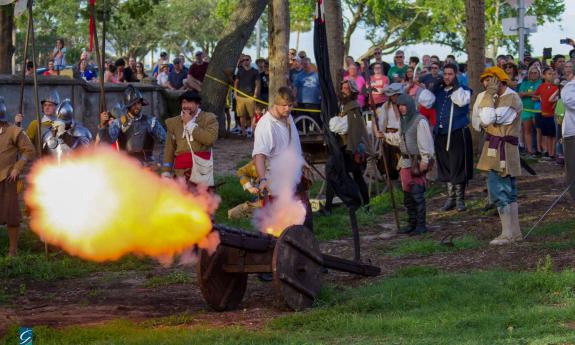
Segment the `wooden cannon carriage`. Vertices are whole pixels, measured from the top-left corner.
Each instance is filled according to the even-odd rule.
[[[284,230],[279,238],[260,233],[253,233],[216,224],[213,231],[218,231],[221,243],[211,256],[205,251],[201,252],[197,268],[199,286],[206,303],[216,311],[232,310],[239,306],[245,293],[249,274],[268,273],[273,274],[273,285],[278,300],[295,311],[311,307],[320,290],[321,284],[320,275],[323,267],[365,276],[376,276],[380,274],[380,269],[374,266],[321,253],[317,242],[312,232],[303,225],[292,226]]]

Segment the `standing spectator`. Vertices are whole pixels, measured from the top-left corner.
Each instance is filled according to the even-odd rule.
[[[115,64],[110,63],[109,62],[108,67],[104,74],[104,82],[109,83],[118,83],[118,82],[116,74],[116,68]]]
[[[497,67],[504,69],[504,67],[507,62],[507,57],[504,55],[500,55],[496,57]]]
[[[394,66],[389,69],[388,76],[391,82],[402,82],[408,67],[404,62],[404,54],[402,50],[398,50],[395,54],[394,61]]]
[[[136,77],[135,79],[135,75],[137,72],[137,63],[135,58],[134,57],[130,57],[128,60],[128,65],[127,69],[129,69],[131,74],[132,78],[131,82],[135,82],[138,81]]]
[[[266,61],[264,58],[259,58],[255,61],[257,69],[260,74],[264,71],[264,65]]]
[[[209,63],[203,60],[204,55],[202,51],[197,51],[195,54],[195,60],[190,67],[188,73],[188,77],[186,81],[186,84],[188,88],[201,92],[201,88],[209,65]]]
[[[520,85],[518,94],[521,98],[523,107],[521,114],[523,137],[526,150],[529,155],[536,154],[533,151],[533,141],[532,132],[535,125],[535,120],[537,116],[540,116],[540,109],[536,109],[536,101],[532,98],[536,90],[538,89],[542,82],[540,78],[539,70],[536,68],[530,68],[528,75],[529,80],[524,80]]]
[[[264,63],[263,71],[260,74],[261,92],[260,97],[262,101],[267,102],[268,102],[269,98],[269,62],[266,60]]]
[[[550,161],[555,159],[556,133],[554,114],[556,100],[552,99],[552,96],[558,91],[558,87],[554,83],[555,72],[551,67],[547,67],[543,71],[544,82],[540,85],[534,94],[534,98],[539,99],[541,103],[541,109],[540,126],[543,143],[543,147],[546,152],[541,160]]]
[[[411,96],[415,103],[422,89],[418,81],[416,83],[414,75],[414,70],[412,67],[408,67],[405,75],[403,83],[404,87],[404,94]]]
[[[514,63],[510,62],[509,62],[504,65],[504,70],[509,77],[509,82],[508,80],[507,86],[516,91],[518,90],[518,71],[517,67]]]
[[[409,67],[410,67],[415,70],[415,69],[419,63],[420,62],[419,58],[415,56],[411,56],[409,59]]]
[[[54,62],[54,68],[58,73],[65,68],[66,61],[65,60],[66,48],[64,47],[64,43],[63,39],[57,39],[56,41],[56,45],[53,50],[51,54],[51,58]]]
[[[241,66],[239,67],[234,84],[235,90],[235,94],[237,105],[236,109],[239,117],[240,117],[240,135],[243,135],[246,128],[248,132],[248,135],[251,134],[251,129],[252,128],[247,128],[251,122],[254,112],[255,101],[250,97],[258,98],[259,96],[261,85],[258,71],[251,66],[251,57],[248,55],[244,55]]]
[[[437,85],[433,91],[436,99],[434,106],[437,118],[437,124],[434,128],[435,153],[437,157],[438,177],[439,181],[446,183],[448,198],[441,210],[448,211],[454,208],[461,212],[466,210],[464,199],[466,185],[473,176],[473,148],[471,134],[468,127],[469,121],[469,106],[472,92],[466,87],[460,86],[457,77],[457,66],[453,64],[446,64],[443,69],[443,81]],[[448,147],[448,136],[450,140]]]
[[[371,65],[373,69],[373,74],[370,78],[369,92],[371,93],[369,100],[370,104],[378,108],[386,102],[387,98],[384,92],[384,88],[389,85],[389,81],[388,77],[384,73],[382,63],[376,62]]]
[[[183,61],[180,60],[180,58],[175,58],[173,61],[173,70],[169,73],[168,80],[168,89],[177,90],[185,89],[183,81],[187,76],[187,72],[183,70]]]
[[[445,63],[444,65],[450,64],[454,64],[457,65],[457,62],[454,55],[450,54],[446,56]]]
[[[134,78],[136,82],[142,82],[143,79],[148,77],[148,76],[145,72],[143,63],[142,62],[138,62],[136,65],[136,70],[134,74]]]
[[[382,68],[382,74],[387,77],[389,70],[391,67],[387,62],[383,61],[382,56],[382,52],[380,48],[375,48],[374,51],[374,56],[375,60],[370,66],[369,71],[370,69],[370,74],[374,74],[375,72],[374,70],[375,64],[380,64]]]
[[[116,60],[115,64],[116,70],[116,78],[117,82],[122,83],[132,82],[132,74],[130,69],[126,68],[126,64],[125,59],[121,58],[117,60]]]
[[[307,56],[306,52],[302,50],[302,52],[301,50],[298,54],[299,59],[301,60],[307,57]]]
[[[165,61],[160,67],[160,71],[158,75],[157,76],[157,84],[162,87],[165,88],[169,88],[169,64]]]
[[[184,54],[179,54],[178,56],[182,64],[182,69],[185,73],[187,76],[189,72],[189,68],[187,67],[186,66],[186,60]]]
[[[294,82],[294,87],[296,88],[298,108],[319,110],[321,107],[321,94],[318,74],[314,70],[308,57],[301,59],[303,68],[302,72],[298,74]],[[301,111],[298,115],[307,115],[315,119],[321,128],[322,122],[318,113]]]
[[[430,72],[431,62],[431,58],[430,56],[426,54],[425,56],[424,54],[422,58],[423,70],[428,73]]]
[[[25,76],[33,76],[34,72],[34,65],[32,61],[28,61],[26,64],[26,69]]]
[[[571,184],[570,193],[572,200],[575,201],[575,78],[571,77],[570,81],[564,86],[561,92],[561,97],[565,110],[565,114],[562,126],[563,142],[563,146],[565,158],[566,178],[566,184]]]
[[[78,67],[78,75],[80,79],[82,79],[86,81],[90,81],[95,78],[95,76],[93,72],[89,69],[88,68],[88,64],[86,60],[82,59],[79,64]]]
[[[557,74],[558,79],[562,80],[563,78],[565,61],[565,57],[562,55],[555,55],[553,58],[551,67],[554,69]]]
[[[351,65],[355,65],[357,66],[353,57],[351,56],[347,56],[345,59],[345,69],[343,75],[343,77],[347,77],[349,74],[348,70]]]
[[[440,74],[439,75],[440,65],[438,62],[431,62],[430,69],[430,73],[428,73],[419,77],[419,81],[429,90],[433,90],[435,84],[439,83],[440,82],[442,78]]]
[[[355,83],[359,91],[359,93],[356,100],[362,110],[365,106],[365,88],[366,82],[363,76],[359,75],[359,70],[358,66],[354,63],[348,67],[348,76],[345,77],[344,80],[353,80]]]
[[[303,71],[303,68],[298,58],[294,58],[290,66],[289,75],[288,75],[290,83],[293,87],[293,85],[298,74]]]
[[[152,74],[154,78],[158,78],[157,77],[160,72],[160,68],[164,63],[168,65],[169,67],[169,71],[167,72],[171,72],[173,67],[173,66],[169,64],[169,57],[167,53],[168,52],[163,52],[160,54],[160,58],[158,62],[154,67],[152,71]]]
[[[49,60],[48,65],[48,69],[41,75],[46,76],[56,76],[60,74],[55,70],[55,64],[54,60]]]

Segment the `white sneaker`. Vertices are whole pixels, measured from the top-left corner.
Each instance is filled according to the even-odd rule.
[[[229,131],[231,132],[229,133],[235,134],[239,134],[241,131],[239,127],[235,127]]]

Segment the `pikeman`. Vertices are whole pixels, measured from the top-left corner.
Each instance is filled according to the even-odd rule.
[[[50,129],[53,123],[56,119],[56,110],[60,103],[60,97],[57,91],[55,90],[50,93],[41,100],[42,113],[41,124],[41,133],[45,133],[45,131]],[[35,119],[30,122],[26,131],[28,136],[36,148],[37,138],[37,133],[38,123],[36,119]],[[15,122],[17,126],[20,126],[24,118],[22,114],[17,114],[15,117]]]
[[[214,186],[213,167],[213,155],[212,148],[218,136],[219,123],[215,114],[201,110],[201,96],[195,91],[187,91],[179,97],[181,108],[181,114],[166,120],[167,135],[163,158],[162,177],[182,177],[196,185],[202,184],[210,187]]]
[[[88,129],[75,121],[74,116],[74,109],[69,99],[65,99],[58,107],[56,111],[56,119],[53,121],[50,129],[46,129],[42,137],[42,147],[43,151],[58,156],[89,145],[92,140],[92,135]]]
[[[35,149],[32,143],[24,131],[20,127],[8,124],[7,110],[2,97],[0,97],[0,206],[0,225],[7,225],[8,229],[9,245],[9,256],[15,256],[17,252],[17,245],[19,233],[19,228],[21,220],[21,214],[17,192],[17,185],[18,177],[24,168],[27,162],[32,160],[35,155]]]
[[[162,157],[166,135],[165,130],[155,117],[142,114],[142,107],[148,105],[139,90],[130,84],[124,92],[124,107],[127,111],[127,113],[110,122],[110,113],[104,111],[100,115],[100,128],[98,133],[100,141],[109,143],[111,145],[118,141],[119,149],[125,152],[130,156],[137,159],[145,166],[152,166],[156,161],[153,156],[154,144],[159,145],[159,158],[156,162],[160,162]]]
[[[522,110],[522,104],[521,99],[515,91],[508,87],[509,77],[500,67],[491,67],[486,69],[480,77],[486,88],[485,92],[478,106],[481,127],[485,129],[486,139],[477,168],[488,173],[487,183],[491,201],[497,206],[502,226],[502,234],[490,242],[491,245],[501,245],[523,240],[519,224],[516,177],[521,175],[520,157],[518,145],[521,128],[520,114]]]

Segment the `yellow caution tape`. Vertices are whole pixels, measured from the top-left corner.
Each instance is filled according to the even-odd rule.
[[[251,99],[261,104],[263,104],[269,107],[269,103],[252,96],[249,95],[221,80],[208,74],[205,74],[205,76],[223,85],[227,85],[229,89],[236,91],[236,92],[244,97]],[[297,111],[315,113],[319,113],[322,111],[320,110],[312,109],[292,108],[293,111]]]

